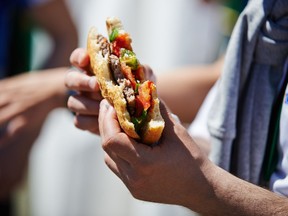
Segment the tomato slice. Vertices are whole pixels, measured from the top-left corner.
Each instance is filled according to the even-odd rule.
[[[136,80],[140,80],[138,81],[143,82],[145,80],[145,76],[143,66],[140,65],[134,72],[134,73]]]
[[[136,89],[136,87],[137,83],[135,78],[132,72],[131,68],[124,63],[121,63],[121,68],[124,75],[126,79],[128,79],[131,83],[134,90]]]
[[[125,77],[131,82],[132,86],[136,92],[136,102],[135,106],[136,110],[134,117],[133,115],[134,122],[138,125],[146,119],[147,112],[151,105],[152,92],[151,87],[152,81],[146,81],[142,83],[145,79],[144,71],[142,66],[135,66],[135,70],[132,70],[124,61],[121,65],[122,72],[123,72]],[[115,40],[113,35],[112,49],[112,53],[116,55],[117,57],[121,58],[121,49],[125,49],[133,52],[131,45],[131,39],[128,33],[116,35],[115,32]],[[129,54],[129,58],[133,54],[127,52],[123,54]],[[137,61],[136,57],[135,58]]]
[[[113,54],[114,54],[118,57],[120,57],[121,51],[120,53],[121,48],[122,48],[132,51],[131,40],[130,36],[128,35],[130,34],[125,33],[123,34],[119,34],[112,43],[112,49]]]
[[[143,104],[144,110],[148,110],[151,104],[151,87],[152,81],[146,81],[141,85],[139,87],[139,97]]]
[[[138,93],[139,93],[136,97],[136,111],[135,116],[138,117],[144,112],[142,111],[146,111],[150,108],[151,104],[151,98],[152,98],[151,94],[152,92],[151,87],[152,81],[148,81],[150,80],[146,81],[138,87]]]

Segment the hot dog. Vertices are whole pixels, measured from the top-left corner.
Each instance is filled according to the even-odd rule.
[[[87,46],[87,50],[90,57],[90,64],[99,84],[101,90],[102,96],[110,102],[114,106],[120,126],[127,135],[142,142],[150,145],[156,143],[160,139],[165,123],[161,115],[159,106],[160,102],[157,95],[156,86],[151,80],[146,80],[143,68],[133,51],[131,44],[132,40],[130,36],[124,29],[120,20],[114,16],[106,20],[106,25],[108,33],[109,39],[98,33],[95,27],[91,28],[88,35]]]

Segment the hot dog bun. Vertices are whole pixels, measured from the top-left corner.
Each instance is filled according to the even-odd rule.
[[[149,102],[150,106],[147,110],[147,117],[145,114],[145,120],[143,123],[141,118],[141,128],[135,128],[139,127],[135,122],[135,118],[132,113],[127,101],[127,92],[125,96],[124,90],[127,90],[127,84],[128,82],[128,87],[132,89],[130,81],[124,81],[120,78],[116,82],[111,66],[111,49],[113,49],[107,39],[98,33],[95,27],[92,27],[89,32],[87,42],[87,50],[90,57],[90,61],[91,67],[94,73],[95,74],[101,90],[102,96],[110,102],[114,106],[120,126],[127,135],[135,139],[140,140],[144,143],[149,144],[155,144],[160,138],[165,124],[160,112],[159,105],[160,102],[158,98],[155,84],[142,78],[141,81],[137,80],[137,87],[132,88],[136,91],[133,94],[137,96],[139,86],[146,82],[144,85],[149,86],[150,98]],[[110,37],[114,29],[117,29],[117,33],[122,34],[123,32],[127,34],[124,30],[121,21],[117,18],[107,18],[106,23],[108,34]],[[126,47],[132,51],[132,49],[129,45],[132,41],[129,35],[126,35],[125,39],[128,45]],[[127,64],[117,60],[117,68],[121,63],[121,67],[127,67]],[[141,66],[136,62],[138,70]],[[134,109],[134,116],[136,111]],[[105,50],[103,52],[103,46]],[[131,71],[131,68],[127,71]],[[134,123],[132,121],[134,117]],[[144,89],[144,87],[139,87]]]

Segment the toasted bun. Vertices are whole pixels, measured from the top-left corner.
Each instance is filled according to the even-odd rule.
[[[165,123],[161,115],[160,108],[159,109],[160,102],[157,96],[156,86],[153,83],[152,90],[152,98],[153,102],[152,103],[152,107],[149,109],[147,122],[142,129],[141,137],[143,142],[148,144],[152,144],[157,142],[160,138],[165,125]]]
[[[153,83],[152,88],[152,99],[153,101],[147,115],[147,121],[141,130],[140,134],[137,134],[134,125],[131,121],[130,115],[127,109],[127,103],[123,93],[124,86],[118,85],[113,81],[112,72],[111,74],[108,59],[108,55],[103,57],[100,48],[99,44],[97,44],[97,36],[98,34],[96,28],[92,27],[89,32],[88,36],[87,45],[87,50],[90,57],[90,61],[91,67],[93,71],[96,76],[101,90],[102,96],[106,99],[113,105],[116,112],[119,123],[124,132],[129,136],[135,139],[141,139],[141,141],[147,144],[152,144],[157,142],[160,138],[165,124],[163,119],[160,113],[159,104],[160,102],[157,96],[156,87]],[[108,33],[115,27],[122,29],[123,28],[120,20],[116,18],[108,18],[106,22]]]
[[[125,133],[131,137],[137,139],[141,138],[138,135],[135,130],[134,125],[131,121],[130,115],[127,109],[127,103],[124,97],[123,90],[123,86],[118,86],[113,80],[112,75],[109,68],[108,60],[108,56],[103,57],[100,51],[100,47],[97,43],[97,31],[94,27],[89,30],[87,45],[87,50],[90,57],[90,63],[93,71],[96,76],[101,90],[102,96],[110,102],[114,107],[120,124]]]

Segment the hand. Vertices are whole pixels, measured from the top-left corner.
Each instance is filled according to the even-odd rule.
[[[0,177],[0,198],[5,197],[10,191],[19,181],[25,171],[25,167],[27,163],[29,152],[31,147],[38,135],[41,129],[41,127],[48,113],[53,109],[57,107],[64,106],[65,102],[65,97],[66,90],[64,86],[64,76],[66,69],[62,68],[49,70],[46,71],[29,73],[2,80],[0,82],[0,126],[1,130],[0,135],[0,168],[1,172]]]
[[[95,134],[99,134],[98,118],[99,112],[99,106],[100,102],[103,98],[100,91],[99,86],[96,80],[96,77],[91,75],[92,74],[90,66],[90,58],[88,54],[84,49],[78,48],[72,52],[70,59],[71,64],[76,68],[69,71],[66,76],[65,80],[65,84],[67,88],[76,92],[76,94],[69,97],[67,105],[69,109],[75,113],[74,123],[76,127],[83,130],[87,130]],[[151,68],[148,66],[144,66],[144,72],[146,77],[154,82],[156,79]]]
[[[161,113],[165,121],[165,129],[158,145],[151,147],[135,141],[122,132],[118,123],[115,111],[111,105],[104,99],[100,105],[99,122],[100,134],[102,138],[102,145],[105,152],[105,161],[107,165],[124,183],[135,198],[148,201],[170,204],[175,204],[184,206],[203,215],[286,215],[288,208],[288,199],[242,180],[232,175],[213,164],[201,151],[183,127],[172,118],[163,105],[161,107]],[[271,206],[271,199],[275,205]]]
[[[67,105],[69,109],[75,113],[74,123],[76,127],[83,130],[87,130],[95,134],[99,134],[98,123],[99,105],[101,100],[103,99],[95,76],[89,75],[91,74],[90,65],[90,59],[88,53],[84,49],[78,48],[72,52],[70,59],[71,64],[77,68],[73,69],[70,69],[66,76],[65,80],[65,84],[67,88],[76,92],[76,94],[69,97]]]
[[[66,70],[65,68],[61,68],[57,69],[52,69],[41,72],[33,72],[20,75],[8,79],[0,80],[0,128],[1,126],[0,146],[3,146],[11,137],[15,136],[23,130],[34,130],[40,128],[48,113],[53,109],[57,107],[64,106],[65,102],[65,96],[66,90],[64,84],[64,74]]]
[[[105,161],[107,165],[125,184],[135,198],[149,201],[173,204],[177,204],[191,207],[195,210],[200,210],[196,203],[207,203],[207,196],[211,195],[212,190],[207,181],[206,176],[203,174],[211,168],[211,163],[201,151],[188,134],[184,127],[174,121],[163,105],[161,107],[161,112],[165,122],[165,127],[162,137],[157,145],[153,147],[139,143],[129,137],[121,131],[114,109],[105,99],[100,105],[99,124],[103,148],[106,152]]]

